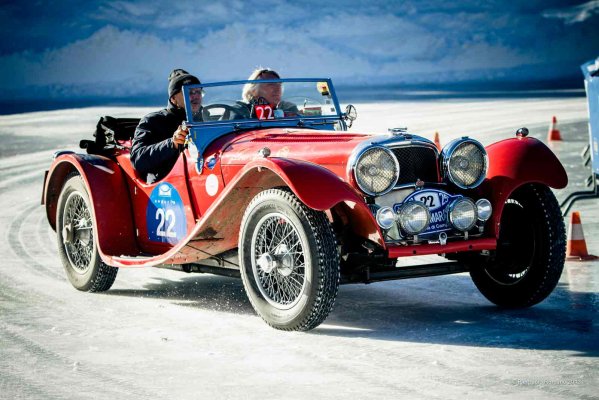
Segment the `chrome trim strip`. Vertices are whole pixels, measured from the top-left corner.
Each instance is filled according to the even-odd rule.
[[[439,155],[438,151],[436,147],[433,143],[431,143],[420,141],[409,141],[407,142],[400,143],[394,144],[389,146],[390,149],[394,149],[406,147],[424,147],[435,151],[436,158],[438,159]]]

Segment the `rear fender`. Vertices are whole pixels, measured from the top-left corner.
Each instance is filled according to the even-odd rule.
[[[489,159],[489,166],[486,178],[480,188],[483,196],[491,200],[494,212],[491,220],[492,224],[491,231],[498,238],[502,211],[505,202],[517,188],[529,183],[536,183],[545,185],[555,189],[564,188],[569,181],[565,170],[561,163],[552,151],[545,144],[534,138],[526,137],[508,139],[489,145],[486,149]]]
[[[102,156],[78,154],[66,154],[57,158],[49,170],[44,189],[43,198],[49,223],[55,231],[58,198],[68,175],[76,171],[82,177],[91,201],[91,207],[94,219],[94,233],[97,239],[99,253],[104,261],[108,261],[108,256],[117,255],[137,255],[139,251],[135,238],[131,204],[124,176],[119,166],[113,161]]]

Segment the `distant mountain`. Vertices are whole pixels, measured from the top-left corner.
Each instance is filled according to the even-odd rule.
[[[582,80],[578,65],[599,55],[599,1],[535,0],[524,1],[474,0],[455,3],[437,0],[422,0],[365,2],[360,0],[322,2],[317,0],[253,2],[231,0],[212,2],[151,0],[78,2],[67,0],[57,2],[41,1],[33,14],[18,1],[4,1],[0,7],[0,24],[5,40],[0,43],[0,100],[42,98],[63,99],[92,97],[123,98],[166,93],[167,75],[172,68],[183,67],[206,81],[244,79],[258,66],[270,66],[286,77],[313,76],[332,77],[339,85],[379,85],[383,84],[436,85],[478,81],[480,85],[505,82],[549,82],[549,86],[579,85]]]

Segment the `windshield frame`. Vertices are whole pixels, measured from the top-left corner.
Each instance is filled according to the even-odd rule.
[[[202,127],[223,126],[230,125],[233,130],[246,128],[246,126],[258,126],[264,128],[282,126],[309,126],[313,124],[321,124],[324,122],[342,120],[345,114],[341,111],[339,102],[334,87],[330,78],[287,78],[283,79],[273,79],[245,80],[205,83],[182,86],[186,115],[186,124],[190,127]],[[336,110],[336,114],[323,116],[295,116],[266,120],[251,119],[243,120],[209,121],[193,121],[191,105],[189,101],[190,90],[198,88],[203,89],[213,87],[238,85],[242,87],[248,83],[311,83],[326,82],[328,86],[329,92]]]

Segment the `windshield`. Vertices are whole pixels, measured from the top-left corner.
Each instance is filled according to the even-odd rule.
[[[215,123],[231,121],[272,121],[289,119],[340,118],[341,114],[331,81],[327,79],[275,79],[271,80],[242,81],[184,86],[184,93],[188,123],[196,124]]]

